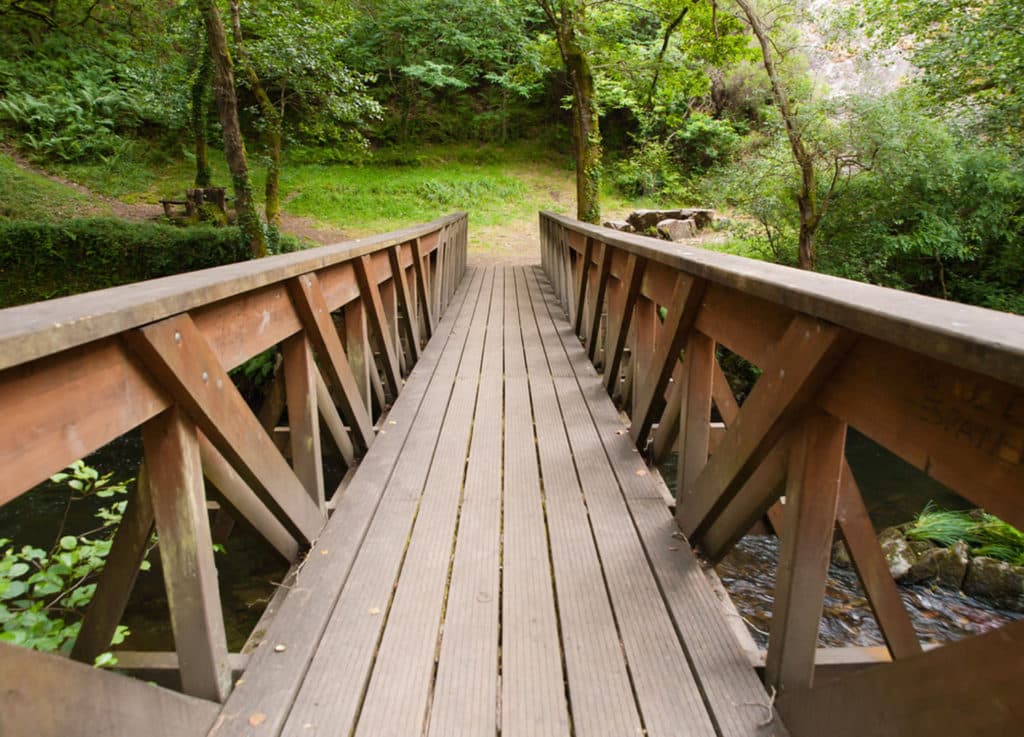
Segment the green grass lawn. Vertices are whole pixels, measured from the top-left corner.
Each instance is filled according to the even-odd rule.
[[[280,181],[284,213],[309,219],[357,236],[401,228],[459,210],[469,211],[473,225],[484,228],[536,221],[538,209],[572,213],[575,208],[574,175],[567,155],[528,143],[505,146],[461,145],[418,147],[414,149],[378,151],[363,164],[311,163],[308,149],[300,156],[287,157]],[[155,203],[162,198],[180,198],[193,179],[193,165],[185,156],[171,157],[157,153],[142,161],[124,159],[110,163],[63,165],[58,170],[59,174],[105,195],[130,203]],[[605,192],[605,207],[612,211],[628,208],[631,204],[614,193]],[[222,156],[213,156],[214,182],[228,182],[227,170]],[[254,184],[259,198],[263,187],[263,169],[254,155],[252,165]]]
[[[52,181],[41,175],[19,167],[9,155],[0,151],[0,219],[22,219],[51,222],[85,215],[94,216],[110,216],[111,208],[103,203],[96,203],[93,198],[61,183]]]

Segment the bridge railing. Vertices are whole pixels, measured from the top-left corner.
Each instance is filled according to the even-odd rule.
[[[396,397],[466,269],[467,215],[457,214],[403,231],[0,311],[0,504],[4,504],[114,439],[141,426],[145,460],[71,656],[86,663],[107,649],[122,615],[153,530],[157,532],[183,691],[194,696],[222,702],[231,687],[231,667],[215,573],[208,503],[215,501],[232,519],[245,520],[289,561],[295,561],[325,525],[333,489],[324,490],[322,425],[349,470],[374,440],[376,419]],[[253,412],[227,373],[274,346],[280,348],[280,364],[261,409]]]
[[[1024,527],[1024,318],[596,227],[550,213],[540,214],[543,265],[564,308],[606,384],[631,417],[630,433],[639,448],[657,460],[678,450],[677,520],[688,541],[715,562],[767,514],[781,539],[764,679],[778,694],[778,706],[794,735],[885,734],[1006,734],[1012,719],[1020,719],[1019,678],[1024,639],[1024,622],[924,653],[878,543],[844,450],[847,427],[853,427],[958,494],[1017,527]],[[817,640],[830,555],[835,531],[844,539],[893,661],[815,681]],[[741,404],[733,394],[718,359],[725,349],[757,366],[760,376]]]

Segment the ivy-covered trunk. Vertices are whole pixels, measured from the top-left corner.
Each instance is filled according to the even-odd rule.
[[[249,243],[251,255],[255,258],[267,255],[266,237],[254,201],[244,145],[240,129],[232,63],[219,10],[214,0],[196,0],[204,20],[213,64],[214,95],[222,128],[225,152],[233,186],[238,225]]]
[[[556,3],[549,0],[539,0],[539,4],[553,27],[572,90],[573,141],[577,189],[577,218],[583,222],[600,223],[600,189],[602,158],[602,146],[593,72],[584,46],[581,42],[584,24],[585,4],[576,0],[560,0]]]
[[[257,72],[246,52],[241,27],[239,0],[232,0],[231,5],[233,31],[239,63],[257,99],[261,114],[267,123],[267,139],[269,158],[265,188],[265,213],[268,224],[280,226],[281,219],[279,190],[282,147],[282,133],[283,117],[282,112],[275,106],[266,92]]]

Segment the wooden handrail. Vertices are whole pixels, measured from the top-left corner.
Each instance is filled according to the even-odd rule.
[[[429,223],[373,237],[0,311],[0,496],[3,505],[79,458],[141,425],[146,460],[115,541],[72,656],[87,662],[108,646],[123,611],[152,529],[156,528],[185,693],[221,702],[232,686],[217,584],[205,497],[215,489],[222,511],[245,519],[284,556],[293,559],[320,534],[327,515],[323,474],[321,420],[345,465],[354,466],[356,453],[372,445],[382,411],[395,399],[436,321],[451,299],[466,269],[467,216],[460,212]],[[227,373],[231,369],[275,345],[282,347],[283,361],[263,410],[251,410]],[[291,447],[287,459],[274,438]],[[287,404],[287,427],[277,427]],[[335,320],[346,323],[343,339]]]
[[[795,737],[836,733],[831,704],[843,695],[842,679],[814,687],[815,652],[833,536],[844,538],[894,662],[923,664],[894,667],[876,689],[871,670],[857,674],[854,693],[872,693],[884,702],[847,705],[865,719],[855,728],[873,734],[872,713],[906,724],[916,703],[934,699],[971,704],[957,678],[924,684],[920,676],[924,662],[942,663],[955,656],[924,655],[878,543],[855,479],[845,459],[845,434],[851,426],[967,499],[1016,526],[1024,526],[1024,318],[602,228],[543,211],[540,215],[542,261],[557,297],[596,366],[605,370],[604,384],[631,417],[630,432],[640,450],[662,457],[676,447],[679,459],[676,518],[688,540],[715,561],[767,513],[782,539],[765,676]],[[1003,654],[982,638],[959,649],[969,658],[984,651],[992,677],[983,678],[994,702],[1017,699],[1012,673],[1024,652],[1024,629],[1012,626],[1001,638]],[[754,388],[740,405],[732,395],[716,357],[720,346],[744,358],[762,370]],[[969,735],[974,722],[953,720],[944,733]]]

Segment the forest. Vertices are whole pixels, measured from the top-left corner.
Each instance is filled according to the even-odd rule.
[[[477,248],[497,231],[531,228],[538,208],[561,210],[593,223],[632,206],[712,206],[722,217],[707,247],[1002,310],[1024,313],[1024,35],[1024,6],[1012,0],[866,0],[837,3],[740,0],[287,0],[271,3],[236,0],[4,0],[0,7],[0,277],[5,305],[301,247],[320,227],[353,235],[405,225],[464,208],[483,229]],[[154,209],[158,199],[179,199],[187,187],[226,186],[236,214],[232,229],[214,212],[202,211],[173,229]],[[825,78],[821,60],[853,70],[860,83]]]

